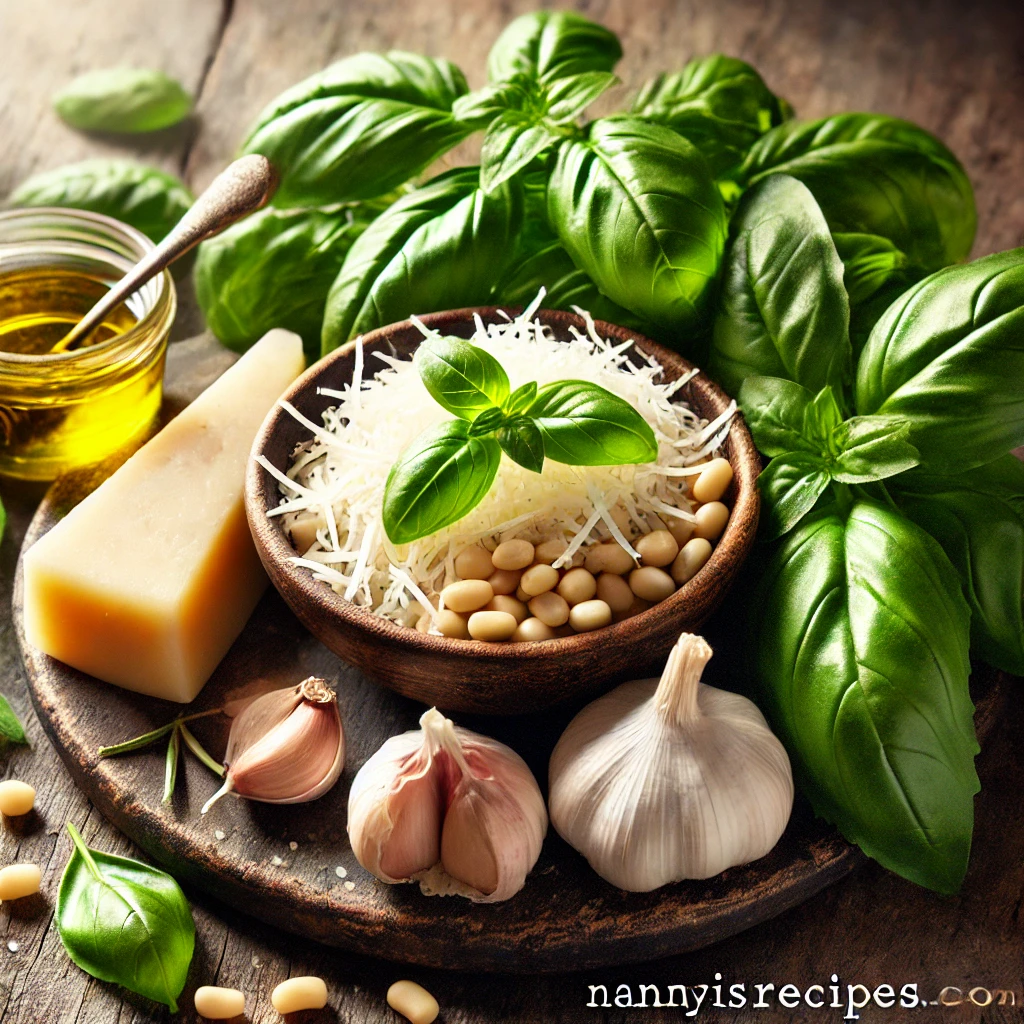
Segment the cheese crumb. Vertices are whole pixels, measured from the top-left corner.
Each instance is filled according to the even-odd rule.
[[[335,871],[338,878],[344,879],[347,875],[347,870],[341,866],[336,866]]]

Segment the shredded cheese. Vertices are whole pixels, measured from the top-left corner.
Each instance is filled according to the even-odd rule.
[[[650,424],[660,445],[657,462],[640,466],[574,467],[546,460],[542,474],[532,473],[504,456],[493,486],[482,502],[460,521],[428,537],[397,547],[388,540],[381,521],[382,498],[389,470],[403,450],[425,430],[452,417],[429,396],[413,361],[375,352],[384,366],[371,375],[359,338],[352,381],[319,391],[339,402],[324,412],[322,426],[312,423],[286,402],[281,405],[313,435],[296,449],[286,472],[257,457],[278,483],[282,500],[268,515],[284,517],[284,527],[300,553],[292,560],[349,600],[395,622],[411,626],[426,614],[435,623],[441,589],[455,579],[454,557],[467,546],[482,542],[487,548],[518,536],[535,543],[558,538],[569,545],[555,566],[566,566],[583,546],[611,539],[636,557],[630,538],[660,528],[673,517],[694,522],[689,490],[702,462],[722,445],[735,412],[735,403],[712,422],[700,419],[686,404],[671,400],[693,375],[668,383],[657,383],[661,367],[630,343],[614,344],[599,336],[591,316],[581,309],[587,331],[571,330],[571,341],[560,341],[533,316],[543,297],[543,290],[521,315],[486,327],[478,317],[472,342],[490,351],[505,368],[513,388],[533,380],[541,387],[560,379],[588,379],[631,403]],[[425,337],[437,336],[413,317]]]

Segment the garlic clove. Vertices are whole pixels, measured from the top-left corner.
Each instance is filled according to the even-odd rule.
[[[233,721],[228,741],[226,759],[227,769],[224,786],[202,807],[203,814],[222,796],[229,792],[261,802],[286,804],[310,801],[324,794],[337,782],[344,764],[344,733],[335,692],[321,679],[311,677],[296,686],[265,694],[250,703]]]
[[[418,872],[428,869],[438,861],[440,854],[438,837],[441,829],[441,811],[438,782],[434,774],[410,778],[404,782],[385,805],[392,820],[391,829],[380,851],[379,865],[382,871],[396,880],[408,881]]]
[[[490,896],[497,890],[499,883],[499,869],[493,846],[492,828],[487,815],[486,797],[476,792],[471,785],[467,791],[455,796],[445,818],[441,839],[440,861],[444,872],[485,896]]]

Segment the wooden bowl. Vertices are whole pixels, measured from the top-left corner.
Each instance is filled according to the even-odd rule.
[[[737,416],[724,443],[724,453],[734,468],[734,481],[725,499],[733,509],[727,528],[706,565],[671,597],[634,617],[590,633],[541,642],[507,644],[466,641],[424,634],[381,618],[349,602],[289,560],[295,555],[278,518],[266,515],[280,500],[277,481],[252,458],[245,479],[245,505],[256,547],[274,586],[304,625],[333,652],[388,687],[404,695],[445,710],[491,714],[519,714],[605,690],[615,682],[655,674],[681,632],[698,630],[720,603],[754,542],[760,508],[755,482],[760,470],[759,456],[744,422]],[[311,421],[319,423],[323,411],[338,400],[317,395],[318,386],[338,388],[352,378],[355,345],[350,342],[313,366],[282,396]],[[308,431],[278,405],[268,416],[254,442],[252,455],[262,454],[274,467],[285,468],[296,445],[308,439]],[[658,361],[670,381],[693,368],[683,357],[625,328],[598,321],[598,332],[616,341],[634,340],[637,347]],[[423,335],[407,320],[364,335],[364,354],[380,350],[410,358]],[[677,394],[705,419],[714,419],[731,401],[715,383],[700,373]],[[422,323],[443,333],[468,338],[474,333],[474,311],[487,323],[500,319],[495,307],[442,312],[421,317]],[[560,339],[569,339],[569,326],[584,330],[583,318],[569,312],[540,310],[537,315]]]

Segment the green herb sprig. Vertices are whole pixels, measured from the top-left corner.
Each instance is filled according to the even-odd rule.
[[[491,354],[466,340],[453,337],[437,337],[423,342],[415,359],[422,382],[437,403],[457,417],[427,431],[401,454],[388,475],[383,502],[383,523],[389,539],[399,545],[429,535],[461,519],[485,497],[497,473],[502,453],[532,472],[541,473],[545,458],[573,466],[604,466],[645,463],[657,459],[658,446],[652,428],[630,404],[600,386],[581,380],[562,380],[540,387],[533,381],[512,390],[505,370]]]
[[[6,743],[27,744],[27,738],[22,724],[4,696],[0,693],[0,747]]]

